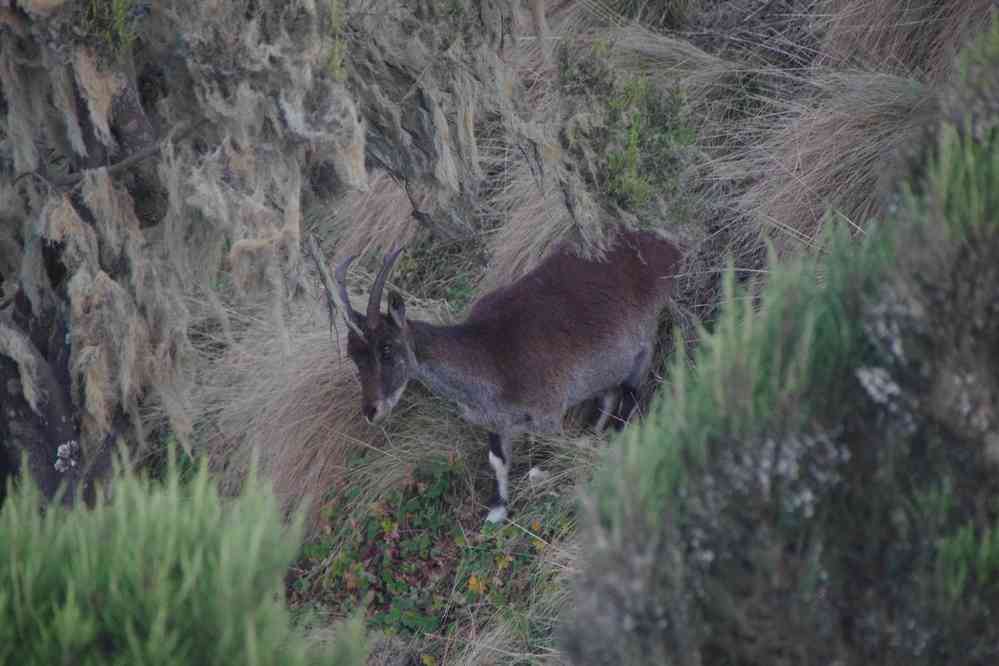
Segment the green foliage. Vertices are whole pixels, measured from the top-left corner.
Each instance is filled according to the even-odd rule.
[[[438,0],[438,11],[452,19],[457,19],[463,16],[465,12],[464,0]]]
[[[309,581],[301,579],[297,586],[304,597],[321,600],[336,614],[365,611],[369,627],[404,636],[451,638],[467,630],[470,616],[515,618],[523,643],[530,646],[551,638],[552,623],[528,614],[531,599],[555,585],[551,572],[538,567],[550,540],[575,528],[571,515],[557,498],[549,497],[535,504],[516,524],[480,527],[481,515],[462,490],[462,463],[454,458],[425,464],[414,471],[409,482],[352,519],[337,513],[353,510],[360,499],[355,488],[349,486],[323,509],[329,522],[347,524],[346,534],[337,534],[333,540],[305,546],[306,565],[325,562],[321,575],[310,583],[319,589],[308,590]],[[362,457],[352,464],[363,464]]]
[[[678,198],[678,183],[684,152],[694,144],[695,135],[687,118],[684,101],[679,93],[662,94],[652,87],[643,76],[626,80],[609,100],[608,131],[610,139],[607,162],[606,190],[610,200],[622,207],[638,208],[647,203],[654,194],[673,199]]]
[[[45,505],[33,483],[24,481],[11,491],[0,512],[0,662],[14,664],[234,664],[364,663],[354,626],[348,639],[333,647],[333,652],[310,650],[304,640],[292,631],[283,599],[283,575],[296,552],[301,531],[299,521],[284,527],[275,498],[253,481],[243,495],[225,504],[217,494],[204,464],[190,482],[182,482],[173,462],[162,483],[122,473],[114,479],[111,499],[99,501],[92,509]]]
[[[638,22],[653,29],[664,30],[682,30],[686,29],[691,18],[700,10],[701,0],[613,0],[607,4],[625,17]]]
[[[479,239],[445,242],[433,238],[430,233],[421,231],[407,247],[407,251],[401,256],[393,272],[393,281],[409,292],[421,298],[445,300],[450,310],[456,314],[462,311],[471,301],[476,292],[477,280],[484,262],[482,245]]]
[[[347,77],[345,63],[347,51],[347,42],[345,34],[346,22],[346,15],[345,0],[329,0],[329,9],[330,13],[329,24],[329,32],[332,38],[332,43],[327,60],[327,69],[336,81],[345,81]]]
[[[559,71],[559,80],[562,90],[569,95],[592,97],[604,101],[613,93],[614,81],[614,73],[608,61],[609,46],[606,40],[596,39],[588,51],[563,46],[558,49],[557,56]]]
[[[83,32],[95,38],[114,54],[129,52],[137,35],[136,24],[142,13],[135,0],[87,0],[81,6],[82,15],[81,22]]]
[[[680,188],[680,176],[689,157],[696,138],[685,97],[679,90],[664,92],[649,83],[645,75],[618,80],[608,61],[610,46],[598,38],[589,50],[560,49],[558,53],[561,89],[583,109],[580,115],[587,116],[585,136],[571,124],[564,138],[568,148],[577,151],[585,144],[580,156],[586,162],[592,156],[606,156],[604,163],[594,165],[593,186],[603,192],[611,204],[638,211],[656,197],[668,202],[675,213],[687,203]]]
[[[980,534],[976,523],[969,523],[958,529],[955,533],[944,538],[939,543],[937,560],[942,586],[947,597],[955,603],[965,596],[971,586],[978,587],[976,593],[999,584],[999,527],[986,528]]]
[[[999,279],[999,107],[991,107],[992,126],[942,126],[903,196],[895,218],[856,243],[841,229],[829,235],[822,257],[773,266],[766,288],[758,299],[726,282],[724,311],[711,334],[701,330],[693,370],[677,361],[670,372],[671,385],[640,427],[627,430],[596,477],[589,550],[565,644],[574,663],[881,663],[885,664],[994,663],[999,656],[999,632],[992,618],[999,599],[999,483],[995,477],[999,315],[995,289]]]

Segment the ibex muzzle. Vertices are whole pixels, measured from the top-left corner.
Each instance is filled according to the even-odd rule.
[[[496,522],[506,518],[513,437],[526,432],[560,431],[564,413],[578,403],[599,397],[604,410],[621,425],[628,420],[635,406],[638,389],[649,371],[659,315],[672,296],[672,278],[682,254],[674,244],[654,234],[622,231],[602,261],[584,259],[562,247],[522,278],[477,300],[464,324],[443,326],[407,319],[403,298],[395,291],[389,294],[387,315],[379,311],[384,284],[401,250],[388,254],[373,285],[364,317],[350,307],[344,278],[352,257],[337,266],[336,279],[348,327],[348,354],[357,367],[362,387],[362,413],[373,424],[391,413],[411,378],[416,378],[436,394],[458,404],[466,421],[489,428],[489,460],[497,476],[497,493],[487,519]]]
[[[381,315],[380,304],[384,285],[394,263],[401,252],[401,248],[386,256],[381,269],[373,283],[365,316],[350,308],[345,283],[346,271],[355,257],[348,257],[337,267],[335,275],[342,303],[346,304],[345,318],[348,325],[348,354],[357,367],[362,389],[362,413],[369,423],[376,423],[390,413],[400,398],[411,376],[411,341],[405,316],[405,306],[401,297],[395,292],[390,295],[389,316]]]

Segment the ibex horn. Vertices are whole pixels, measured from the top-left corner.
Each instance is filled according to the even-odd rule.
[[[363,339],[365,337],[361,325],[359,314],[351,306],[346,286],[346,274],[349,266],[357,255],[352,255],[341,261],[336,268],[334,277],[336,282],[346,324],[359,336]]]
[[[382,267],[373,284],[372,287],[367,308],[367,320],[369,328],[377,327],[380,320],[380,307],[382,294],[384,285],[393,265],[402,251],[404,247],[399,247],[384,257]]]

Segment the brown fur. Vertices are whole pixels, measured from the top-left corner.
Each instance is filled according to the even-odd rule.
[[[630,402],[650,365],[659,314],[672,296],[674,272],[682,257],[678,246],[651,233],[622,231],[602,260],[587,260],[561,246],[536,268],[512,284],[484,295],[473,307],[465,323],[453,326],[437,326],[405,318],[405,305],[398,294],[390,294],[387,317],[379,311],[381,289],[397,253],[387,258],[373,288],[366,317],[352,310],[343,314],[355,324],[348,336],[348,353],[357,367],[362,386],[362,412],[373,423],[390,412],[411,378],[417,378],[435,393],[458,404],[466,421],[490,428],[490,461],[497,473],[498,499],[489,520],[505,518],[512,437],[524,432],[550,432],[559,430],[566,410],[596,396],[607,407],[622,388]],[[623,409],[619,421],[627,419],[631,408]]]
[[[463,358],[455,359],[470,371],[499,377],[501,400],[541,412],[557,409],[567,396],[556,388],[568,389],[572,373],[621,339],[640,335],[656,318],[672,292],[672,274],[681,255],[677,246],[650,233],[625,232],[601,262],[587,261],[561,247],[520,280],[485,295],[473,306],[460,336],[473,344],[463,345]]]

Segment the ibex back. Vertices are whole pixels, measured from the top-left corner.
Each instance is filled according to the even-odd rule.
[[[627,421],[636,404],[636,392],[649,370],[659,314],[672,296],[673,275],[682,253],[674,244],[651,233],[623,231],[602,261],[582,259],[563,246],[543,261],[538,267],[512,284],[489,293],[476,302],[464,324],[439,326],[406,318],[404,299],[396,292],[389,293],[387,316],[379,311],[384,283],[401,249],[386,256],[370,293],[366,316],[350,308],[344,280],[351,256],[337,267],[338,296],[348,325],[348,353],[358,369],[362,388],[362,412],[369,422],[377,422],[391,412],[411,378],[419,380],[435,393],[458,404],[466,421],[489,428],[489,459],[497,477],[497,492],[487,519],[495,523],[507,517],[508,483],[513,438],[521,433],[560,431],[566,410],[593,397],[601,400],[602,416],[597,427],[602,428],[612,410],[618,423]]]

